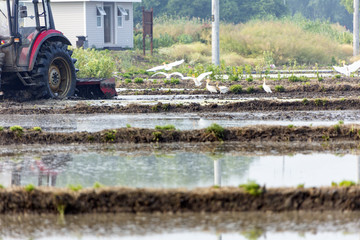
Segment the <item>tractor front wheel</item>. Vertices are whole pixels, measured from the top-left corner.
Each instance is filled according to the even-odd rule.
[[[38,83],[36,89],[33,89],[33,95],[37,98],[63,98],[68,97],[74,95],[76,83],[76,75],[73,60],[71,57],[71,51],[67,50],[67,45],[60,42],[45,42],[41,48],[35,63],[33,73],[33,78]]]

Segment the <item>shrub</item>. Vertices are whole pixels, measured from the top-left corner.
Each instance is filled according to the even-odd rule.
[[[237,84],[230,86],[229,90],[233,93],[238,94],[242,92],[242,86]]]
[[[306,105],[309,103],[309,100],[306,98],[305,97],[302,101],[303,104]]]
[[[285,90],[285,88],[281,85],[276,85],[275,87],[275,91],[280,92],[284,92]]]
[[[163,133],[156,131],[152,133],[154,137],[153,140],[157,142],[160,140],[162,134]]]
[[[229,78],[230,81],[239,81],[239,79],[240,79],[238,75],[231,75]]]
[[[247,80],[245,81],[249,82],[253,82],[253,77],[251,76],[245,79]]]
[[[172,130],[176,130],[175,126],[173,125],[167,124],[169,125],[159,126],[160,125],[155,126],[155,129],[158,130],[168,130],[168,131]]]
[[[128,84],[132,82],[132,81],[133,80],[128,78],[124,80],[126,84]]]
[[[239,187],[244,189],[245,191],[246,192],[250,194],[251,195],[255,196],[259,196],[262,192],[262,191],[259,184],[258,184],[254,181],[249,181],[245,184],[243,184],[239,185]]]
[[[143,78],[137,77],[134,79],[134,83],[143,83],[144,82]]]
[[[224,134],[225,130],[223,127],[215,123],[211,124],[208,128],[207,126],[206,131],[208,133],[213,133],[218,139],[222,140],[224,138]]]
[[[110,50],[101,50],[90,49],[75,48],[72,57],[78,59],[74,66],[80,70],[77,74],[78,77],[87,78],[107,78],[111,77],[116,69],[115,60],[112,56]]]

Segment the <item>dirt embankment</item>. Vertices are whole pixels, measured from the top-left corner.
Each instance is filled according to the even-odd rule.
[[[360,187],[294,189],[296,188],[268,189],[263,187],[261,195],[254,195],[247,193],[241,188],[230,187],[218,188],[204,188],[191,190],[175,189],[164,190],[150,189],[138,189],[115,187],[110,188],[86,189],[76,192],[68,189],[48,188],[43,187],[30,190],[20,187],[5,189],[0,190],[0,213],[23,213],[27,212],[42,213],[63,213],[68,214],[91,213],[122,213],[159,212],[163,213],[170,212],[217,212],[264,211],[271,211],[278,212],[299,210],[312,211],[339,210],[356,211],[360,210]]]
[[[124,128],[91,133],[87,132],[58,133],[50,132],[44,132],[32,130],[6,130],[0,131],[0,144],[4,145],[13,144],[51,144],[92,143],[153,143],[162,142],[166,143],[177,142],[211,142],[220,141],[259,142],[263,141],[284,142],[321,142],[325,143],[339,141],[360,141],[360,125],[342,125],[338,124],[330,127],[311,127],[303,126],[299,127],[291,126],[252,126],[239,128],[217,129],[206,129],[181,131],[177,130],[162,130],[134,128]]]

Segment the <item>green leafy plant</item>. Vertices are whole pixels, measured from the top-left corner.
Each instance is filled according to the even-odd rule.
[[[34,190],[35,188],[36,187],[32,184],[29,184],[25,186],[24,189],[28,192],[30,192]]]
[[[10,127],[10,131],[15,133],[17,136],[21,136],[22,135],[24,130],[23,129],[21,126],[15,125]]]
[[[165,130],[169,131],[176,130],[175,126],[173,125],[167,124],[169,125],[159,126],[160,125],[155,126],[155,129],[158,130]]]
[[[143,78],[137,77],[134,79],[134,83],[141,83],[139,84],[143,83],[144,83],[144,82]]]
[[[82,189],[83,187],[79,184],[77,185],[69,184],[67,187],[71,190],[76,192]]]
[[[42,132],[42,131],[41,127],[33,127],[32,131],[33,129],[33,131]]]
[[[131,128],[131,125],[130,124],[126,124],[127,129],[128,128]]]
[[[292,124],[288,125],[288,128],[294,128],[294,126],[295,125]]]
[[[206,129],[206,133],[213,133],[218,139],[222,140],[224,137],[225,129],[221,126],[218,124],[214,123],[212,124],[208,127]]]
[[[333,183],[332,181],[331,186],[335,187],[339,186],[340,187],[348,187],[355,186],[356,184],[355,182],[348,180],[344,180],[338,183],[334,182]]]
[[[305,184],[299,184],[298,183],[297,188],[302,189],[304,188]]]
[[[83,78],[93,78],[91,77],[100,78],[110,78],[116,70],[116,62],[109,50],[98,50],[91,48],[84,49],[82,48],[77,48],[73,50],[72,58],[78,59],[74,66],[79,69],[77,76]]]
[[[4,129],[4,127],[0,126],[0,131],[3,131]]]
[[[158,131],[156,131],[152,133],[154,137],[153,140],[157,142],[161,139],[162,133]]]
[[[171,78],[170,83],[174,85],[181,83],[180,82],[180,80],[175,78]]]
[[[105,186],[99,183],[100,182],[95,182],[93,186],[93,188],[97,189]]]
[[[253,86],[249,86],[246,90],[247,93],[251,93],[255,91],[255,88]]]
[[[114,141],[116,137],[116,132],[118,131],[114,130],[110,130],[106,132],[105,135],[105,140],[109,142],[110,141]]]
[[[123,81],[127,84],[128,84],[132,82],[132,79],[128,78]]]
[[[65,212],[65,210],[66,206],[64,204],[61,204],[57,205],[57,210],[60,215],[60,216],[64,216]]]
[[[306,98],[305,97],[302,101],[303,106],[304,105],[307,105],[309,102],[310,101]]]
[[[245,184],[243,184],[239,185],[239,187],[244,189],[245,191],[246,192],[250,194],[251,195],[255,196],[259,196],[262,192],[262,191],[259,184],[258,184],[254,181],[249,181]]]
[[[344,123],[344,121],[343,120],[339,120],[338,123],[339,125],[343,125]]]
[[[275,87],[275,91],[280,92],[284,92],[285,90],[285,88],[281,85],[276,85]]]
[[[230,92],[237,94],[238,94],[242,92],[242,86],[237,84],[230,86],[229,91],[230,89]]]
[[[4,189],[5,188],[1,183],[0,185],[0,189]]]

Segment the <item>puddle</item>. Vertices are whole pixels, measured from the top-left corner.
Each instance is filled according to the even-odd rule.
[[[302,183],[307,187],[330,186],[332,182],[340,182],[344,180],[359,181],[359,175],[360,157],[347,153],[342,154],[328,153],[295,153],[291,155],[279,155],[275,153],[266,154],[248,153],[239,152],[237,143],[225,143],[218,149],[211,148],[195,151],[198,146],[189,144],[185,147],[176,143],[177,148],[163,150],[159,149],[142,149],[140,144],[139,149],[134,149],[130,151],[111,149],[104,151],[83,148],[77,151],[58,149],[54,148],[48,151],[28,153],[24,152],[14,153],[6,152],[0,156],[0,184],[5,186],[34,184],[35,185],[47,185],[61,187],[65,187],[70,184],[79,184],[85,187],[92,187],[96,181],[107,186],[117,186],[163,188],[185,188],[192,189],[198,187],[209,187],[214,185],[229,186],[237,186],[249,180],[253,180],[268,187],[295,187]]]
[[[201,114],[191,113],[131,114],[90,114],[86,115],[78,114],[56,114],[40,115],[36,114],[32,115],[3,114],[0,120],[0,126],[7,127],[18,125],[27,128],[31,128],[38,126],[47,131],[67,132],[80,131],[96,132],[106,129],[123,128],[129,124],[133,127],[154,129],[158,124],[160,126],[169,124],[173,125],[180,130],[189,130],[206,128],[212,124],[217,123],[224,127],[240,127],[252,125],[273,125],[316,126],[323,125],[327,126],[337,124],[340,120],[347,124],[358,124],[360,120],[360,111],[306,111],[284,112],[269,112],[217,113]]]
[[[0,231],[1,239],[7,240],[14,239],[80,239],[84,240],[95,239],[167,239],[175,240],[186,239],[224,239],[290,239],[359,239],[359,213],[324,212],[315,214],[302,212],[294,212],[281,214],[251,213],[234,214],[230,213],[214,214],[177,214],[173,215],[139,214],[92,214],[60,217],[55,215],[0,215]]]

